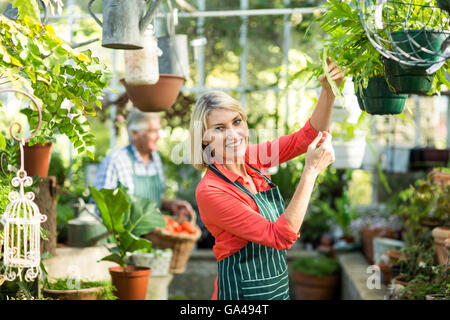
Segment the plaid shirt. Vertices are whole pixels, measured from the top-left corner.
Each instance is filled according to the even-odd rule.
[[[110,189],[115,189],[118,185],[119,180],[126,188],[127,186],[129,194],[134,194],[133,175],[133,169],[132,164],[127,147],[123,147],[113,151],[103,159],[98,168],[96,180],[94,186],[99,190],[103,188]],[[165,178],[160,157],[157,151],[152,151],[152,158],[147,165],[144,164],[142,158],[133,144],[131,144],[131,147],[135,162],[136,175],[147,175],[149,176],[159,174],[162,190],[162,195],[164,194],[165,186]]]

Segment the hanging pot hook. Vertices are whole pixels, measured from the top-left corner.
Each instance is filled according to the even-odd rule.
[[[0,93],[9,92],[15,92],[20,93],[28,97],[33,103],[35,105],[38,112],[38,122],[37,126],[35,130],[31,135],[31,136],[25,139],[16,137],[13,132],[13,127],[17,125],[18,129],[17,131],[19,134],[22,128],[21,124],[17,122],[15,122],[10,126],[9,131],[12,138],[20,143],[24,144],[31,139],[35,137],[41,126],[42,120],[41,108],[39,106],[34,96],[22,90],[18,89],[11,88],[7,88],[5,89],[0,89]]]

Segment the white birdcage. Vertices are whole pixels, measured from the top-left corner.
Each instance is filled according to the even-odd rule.
[[[12,186],[21,188],[19,192],[14,191],[9,194],[9,202],[2,217],[2,222],[4,225],[4,250],[3,254],[6,271],[5,275],[10,282],[18,276],[22,281],[22,271],[26,268],[25,277],[25,281],[31,281],[37,277],[39,273],[40,259],[40,224],[47,219],[46,215],[41,214],[38,207],[33,201],[35,197],[33,192],[25,192],[24,189],[32,185],[32,178],[26,175],[25,170],[19,170],[16,177],[12,179]]]
[[[10,192],[8,197],[10,201],[1,217],[1,221],[4,226],[3,249],[3,262],[5,269],[4,273],[8,281],[12,281],[18,277],[22,282],[24,273],[25,281],[33,281],[39,275],[40,267],[40,224],[46,220],[47,216],[40,213],[38,206],[34,202],[35,194],[30,191],[25,193],[25,187],[31,187],[33,180],[29,177],[24,169],[24,152],[23,148],[26,141],[32,138],[40,128],[41,120],[40,109],[32,96],[20,90],[14,89],[2,89],[0,92],[19,92],[29,97],[37,107],[39,112],[39,121],[38,126],[34,134],[26,140],[15,137],[12,131],[12,125],[10,129],[11,136],[20,143],[21,168],[17,171],[17,175],[11,181],[13,187],[19,188],[19,192],[15,191]]]

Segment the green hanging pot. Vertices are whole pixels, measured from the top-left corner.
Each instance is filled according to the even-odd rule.
[[[405,69],[401,63],[390,59],[383,58],[383,63],[386,80],[391,91],[396,94],[426,94],[431,89],[435,74],[429,74],[423,69],[413,68],[415,69]]]
[[[361,93],[359,90],[356,95],[360,100],[366,112],[373,115],[398,114],[403,111],[408,94],[395,94],[391,92],[384,77],[374,77],[369,79],[367,88],[363,88]]]
[[[441,47],[442,44],[449,35],[449,32],[426,31],[428,30],[406,30],[391,32],[392,41],[397,45],[399,49],[412,56],[422,60],[426,60],[429,64],[425,66],[404,66],[404,68],[409,70],[414,69],[425,70],[440,59]],[[421,48],[425,49],[432,52],[423,51]]]

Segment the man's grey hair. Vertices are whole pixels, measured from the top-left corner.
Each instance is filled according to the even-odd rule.
[[[130,142],[132,142],[132,136],[131,132],[134,131],[140,133],[148,129],[149,129],[149,124],[148,120],[155,119],[160,119],[160,114],[156,112],[143,112],[137,109],[133,108],[129,113],[127,117],[127,130]]]

